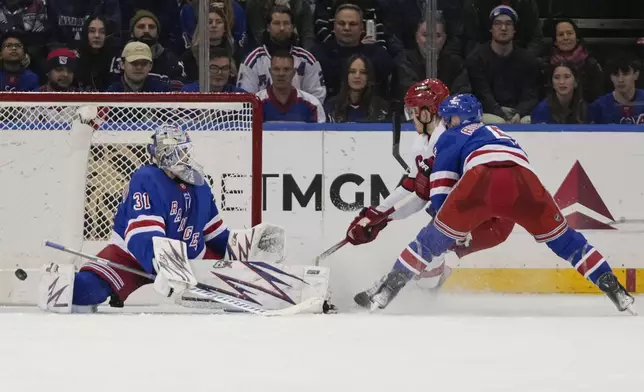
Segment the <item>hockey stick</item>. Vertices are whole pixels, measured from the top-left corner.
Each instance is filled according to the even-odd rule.
[[[325,299],[321,298],[313,297],[294,305],[278,310],[270,310],[259,307],[225,294],[214,291],[212,287],[208,285],[198,283],[195,287],[188,289],[187,291],[196,293],[212,301],[235,308],[243,312],[260,315],[269,316],[275,316],[292,315],[301,313],[316,306],[321,306]],[[68,248],[64,246],[50,241],[46,241],[45,246],[81,257],[89,260],[107,265],[113,268],[118,269],[153,280],[155,280],[156,276],[145,272],[115,263],[99,257]]]
[[[381,213],[378,219],[373,221],[369,222],[369,226],[375,226],[380,224],[386,220],[395,212],[401,208],[413,199],[416,199],[416,194],[412,192],[401,200],[399,201],[393,206]],[[318,266],[321,261],[337,251],[350,242],[346,236],[343,240],[337,243],[325,251],[315,258],[315,265]]]
[[[392,119],[392,130],[393,136],[392,151],[392,155],[405,171],[406,173],[410,173],[410,168],[400,154],[401,123],[401,117],[400,112],[398,109],[399,103],[395,101],[394,106],[394,111]]]
[[[399,108],[400,102],[396,101],[393,105],[394,108],[392,120],[392,132],[393,136],[392,145],[392,155],[405,171],[407,175],[410,173],[411,169],[400,154],[401,122],[401,117]],[[315,265],[318,266],[321,261],[334,253],[349,243],[348,238],[344,239],[326,250],[315,258]],[[406,197],[398,203],[387,210],[383,214],[378,220],[370,223],[371,226],[380,224],[398,209],[408,202],[411,198],[412,194]]]

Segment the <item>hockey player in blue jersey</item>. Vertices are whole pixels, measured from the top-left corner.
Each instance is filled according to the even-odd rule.
[[[359,305],[373,310],[385,308],[408,282],[423,271],[433,269],[443,262],[442,257],[455,243],[465,241],[468,235],[480,225],[496,217],[516,222],[530,232],[538,242],[543,242],[560,257],[570,262],[579,273],[596,285],[609,297],[620,311],[628,310],[632,312],[633,298],[618,281],[602,254],[589,243],[583,235],[568,226],[565,218],[530,166],[527,155],[513,138],[496,127],[481,123],[482,107],[479,101],[470,94],[452,96],[441,103],[438,112],[447,129],[439,135],[434,148],[434,160],[431,175],[432,180],[439,178],[452,179],[453,183],[447,192],[431,192],[429,211],[435,216],[432,222],[422,229],[401,253],[390,272],[371,288],[356,295],[354,299]]]
[[[134,172],[116,212],[111,239],[107,245],[97,256],[113,263],[155,275],[158,268],[154,260],[153,237],[159,236],[181,241],[186,244],[188,258],[198,281],[213,279],[212,262],[203,262],[198,259],[213,259],[240,260],[240,254],[256,256],[253,260],[261,262],[276,262],[283,257],[283,229],[265,222],[248,230],[229,230],[223,222],[209,186],[205,181],[202,167],[193,158],[193,145],[187,133],[175,125],[164,125],[156,130],[147,149],[154,164],[142,166]],[[154,283],[154,289],[163,296],[178,295],[164,278],[163,274],[157,274],[154,281],[111,266],[99,261],[91,261],[84,264],[76,274],[73,265],[66,264],[47,269],[42,277],[39,306],[45,310],[64,313],[69,312],[94,312],[97,306],[110,298],[112,306],[121,307],[131,293],[146,284]],[[232,296],[251,301],[256,300],[247,295],[249,290],[229,290]],[[284,291],[274,290],[278,299],[285,299],[294,303]],[[66,288],[71,287],[65,299],[53,292],[54,285],[64,294]],[[244,263],[241,274],[256,276]],[[236,253],[234,248],[243,244],[249,247]],[[228,263],[226,275],[233,273],[234,268]],[[243,242],[240,234],[251,232]],[[284,271],[268,266],[272,271]]]

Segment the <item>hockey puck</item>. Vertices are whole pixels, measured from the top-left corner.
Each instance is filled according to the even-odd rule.
[[[18,268],[15,272],[16,277],[20,280],[23,281],[28,277],[27,272],[20,268]]]

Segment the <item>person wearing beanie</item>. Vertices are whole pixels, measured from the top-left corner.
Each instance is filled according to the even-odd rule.
[[[150,48],[152,54],[153,66],[150,75],[158,78],[162,81],[167,83],[171,81],[183,81],[186,76],[183,65],[174,53],[164,48],[158,40],[161,33],[161,27],[158,18],[152,12],[145,10],[138,10],[132,18],[130,22],[130,33],[133,40],[147,44]]]
[[[161,32],[158,36],[158,41],[168,50],[178,55],[182,54],[185,50],[185,44],[182,38],[182,33],[180,19],[180,10],[179,5],[177,0],[119,0],[121,13],[121,17],[123,21],[123,31],[122,36],[126,37],[130,36],[131,29],[129,23],[138,10],[146,10],[152,13],[158,20],[158,26],[162,26]]]
[[[123,48],[121,60],[123,65],[123,73],[121,78],[108,87],[107,92],[166,92],[170,91],[169,85],[150,75],[150,72],[153,68],[153,61],[151,49],[147,44],[137,41],[132,41]]]
[[[73,86],[74,80],[74,75],[78,59],[75,53],[67,48],[60,48],[52,51],[47,57],[46,64],[48,82],[39,88],[41,92],[72,92],[78,90]]]
[[[463,29],[465,52],[466,57],[478,46],[489,41],[491,37],[491,27],[492,18],[495,13],[508,15],[511,9],[514,14],[511,18],[515,18],[515,41],[518,46],[527,50],[535,57],[542,57],[544,51],[542,24],[539,18],[539,10],[536,0],[464,0]]]
[[[492,40],[488,43],[477,47],[468,57],[466,61],[466,67],[469,74],[473,93],[482,102],[484,113],[484,122],[496,124],[501,123],[530,123],[529,115],[538,102],[538,91],[540,70],[537,59],[525,49],[518,47],[514,44],[515,28],[519,21],[516,11],[510,7],[502,6],[493,9],[490,13]]]
[[[15,32],[7,32],[0,40],[1,47],[0,52],[1,61],[0,72],[0,89],[3,91],[33,91],[38,89],[39,85],[39,79],[37,75],[31,71],[25,68],[25,48],[24,43],[20,34]]]

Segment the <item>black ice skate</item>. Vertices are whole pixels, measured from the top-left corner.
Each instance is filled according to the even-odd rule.
[[[409,280],[408,275],[402,270],[394,269],[385,276],[371,288],[365,291],[359,293],[354,296],[354,301],[362,307],[371,310],[384,309],[396,296]]]
[[[597,279],[597,286],[608,296],[618,309],[620,311],[624,311],[626,310],[633,315],[637,314],[633,307],[634,299],[619,282],[612,272],[606,272]]]

